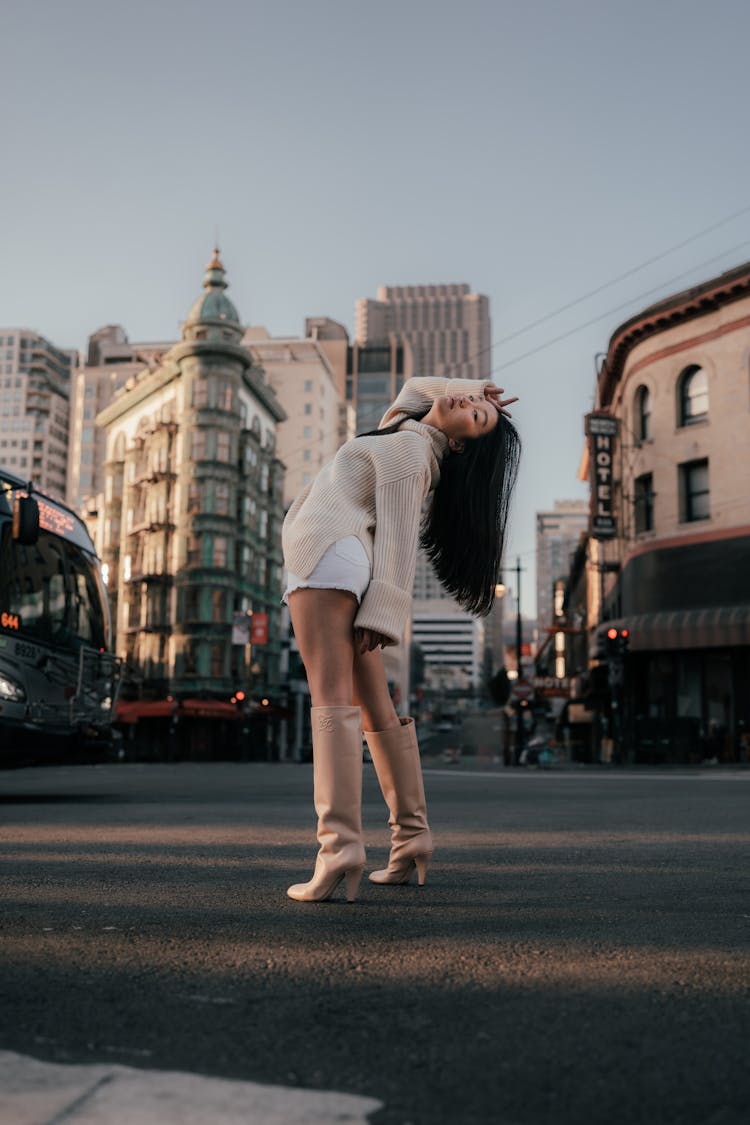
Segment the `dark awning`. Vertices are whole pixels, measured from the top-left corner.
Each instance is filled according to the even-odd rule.
[[[199,718],[222,719],[233,721],[240,718],[240,714],[236,706],[229,702],[217,700],[195,698],[183,700],[180,709],[181,715]]]
[[[750,646],[750,604],[741,605],[688,609],[634,615],[608,621],[597,627],[597,637],[604,637],[608,628],[627,628],[629,632],[629,647],[631,651],[719,648]]]
[[[116,705],[116,712],[115,721],[125,723],[136,723],[139,719],[152,718],[169,718],[177,713],[178,705],[176,701],[170,700],[119,700]]]

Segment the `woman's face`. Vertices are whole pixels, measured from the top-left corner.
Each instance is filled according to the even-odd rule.
[[[444,395],[435,399],[429,412],[420,420],[424,423],[440,430],[449,438],[452,447],[461,445],[465,439],[475,439],[491,432],[498,423],[499,415],[497,408],[481,395],[452,396]]]

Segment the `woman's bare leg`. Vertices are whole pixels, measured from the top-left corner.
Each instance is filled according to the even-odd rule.
[[[353,625],[357,610],[357,601],[354,595],[342,590],[301,588],[289,594],[288,601],[293,630],[305,668],[313,706],[351,706],[353,702],[354,633]]]
[[[364,731],[380,731],[399,726],[400,722],[388,690],[387,679],[385,672],[382,653],[379,649],[362,654],[354,653],[354,701],[361,707]]]

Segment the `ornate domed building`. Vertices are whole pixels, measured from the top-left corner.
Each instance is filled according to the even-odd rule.
[[[237,693],[272,694],[279,681],[283,466],[275,454],[275,430],[286,414],[242,341],[243,329],[236,308],[226,295],[227,280],[217,249],[206,269],[201,296],[195,301],[182,327],[182,338],[156,364],[131,380],[97,419],[106,430],[105,554],[116,613],[117,650],[132,671],[140,701],[171,703],[183,714],[220,715]],[[250,648],[249,624],[252,620],[256,643]]]

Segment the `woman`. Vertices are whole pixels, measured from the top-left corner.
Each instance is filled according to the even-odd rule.
[[[445,589],[468,611],[485,614],[491,609],[499,573],[509,502],[517,471],[520,443],[505,408],[517,399],[502,400],[503,390],[484,380],[417,378],[408,380],[376,430],[347,442],[292,505],[285,519],[282,538],[288,581],[285,595],[311,693],[315,808],[318,815],[319,850],[312,880],[288,888],[289,897],[303,901],[323,901],[345,878],[347,899],[355,900],[365,861],[361,818],[362,726],[390,815],[391,849],[388,866],[369,875],[374,883],[407,883],[415,869],[423,885],[433,848],[427,820],[420,759],[413,719],[398,718],[389,694],[380,648],[398,643],[409,616],[422,508],[429,493],[433,496],[422,524],[421,541]]]

